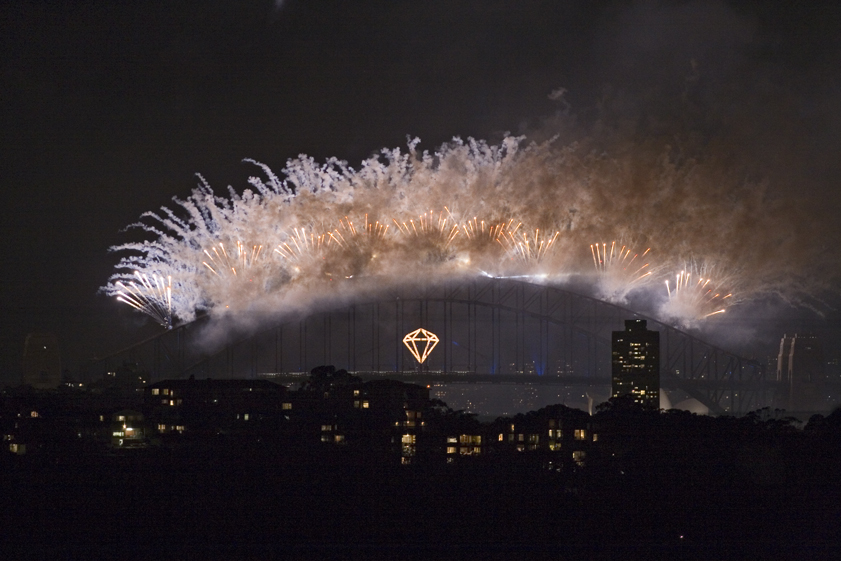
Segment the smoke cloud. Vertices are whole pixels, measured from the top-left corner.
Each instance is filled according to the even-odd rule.
[[[665,145],[657,139],[627,139],[604,128],[569,144],[554,138],[539,142],[507,135],[500,144],[456,139],[432,151],[420,151],[418,138],[410,140],[406,149],[385,149],[356,168],[334,158],[322,164],[304,155],[290,160],[278,175],[265,165],[253,162],[261,171],[241,194],[230,187],[227,198],[216,194],[204,180],[190,196],[134,225],[153,235],[151,240],[113,248],[126,254],[104,291],[159,309],[170,305],[172,315],[190,321],[198,310],[233,313],[261,310],[296,311],[312,305],[326,294],[346,298],[348,292],[406,282],[409,278],[444,279],[467,275],[524,276],[561,284],[575,276],[591,276],[597,295],[624,304],[632,290],[656,291],[668,297],[660,315],[688,325],[732,304],[772,294],[789,301],[808,301],[830,288],[839,253],[825,244],[828,223],[809,215],[801,200],[769,192],[767,181],[753,180],[743,169],[715,152],[681,147],[681,138]],[[144,287],[171,278],[171,301],[161,303],[159,293]]]

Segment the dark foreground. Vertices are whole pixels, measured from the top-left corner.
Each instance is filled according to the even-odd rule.
[[[444,465],[384,466],[353,454],[311,450],[294,461],[280,460],[260,448],[232,451],[223,447],[212,450],[138,450],[110,456],[82,455],[37,462],[8,457],[3,460],[2,559],[268,559],[273,558],[450,559],[594,559],[601,558],[750,559],[831,559],[841,540],[841,487],[837,475],[837,451],[802,451],[809,462],[792,472],[800,460],[752,450],[747,472],[736,456],[699,450],[671,458],[643,450],[624,456],[621,466],[606,458],[596,458],[584,469],[551,470],[539,455],[525,454]]]

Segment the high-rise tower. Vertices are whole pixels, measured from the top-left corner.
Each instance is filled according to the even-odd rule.
[[[648,330],[646,320],[625,320],[625,331],[613,331],[612,336],[612,397],[631,395],[636,403],[659,409],[660,363],[659,332]]]

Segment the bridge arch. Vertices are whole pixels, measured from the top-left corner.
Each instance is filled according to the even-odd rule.
[[[166,377],[250,377],[269,374],[290,380],[323,363],[368,376],[389,376],[415,380],[510,381],[580,385],[610,385],[610,332],[622,329],[624,319],[647,318],[650,328],[661,332],[661,382],[663,387],[683,390],[717,413],[741,413],[770,404],[771,390],[760,365],[719,348],[675,328],[616,305],[559,288],[511,279],[479,277],[464,281],[394,287],[373,297],[283,322],[229,344],[209,356],[196,351],[206,319],[181,326],[124,352],[136,357],[154,355],[143,361],[154,379]],[[441,341],[422,369],[401,342],[404,335],[421,326],[436,333]]]

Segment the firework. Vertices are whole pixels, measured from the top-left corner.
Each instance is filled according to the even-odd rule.
[[[339,227],[328,233],[329,239],[328,243],[334,244],[345,250],[348,250],[355,247],[359,248],[366,245],[372,241],[380,241],[384,239],[388,231],[389,224],[382,224],[378,221],[372,223],[368,221],[368,216],[366,213],[364,224],[361,231],[356,228],[353,223],[347,216],[339,220]]]
[[[557,231],[548,233],[537,228],[533,232],[522,229],[520,223],[512,230],[506,230],[503,235],[498,238],[499,242],[514,259],[526,265],[539,264],[553,248],[561,232]]]
[[[237,276],[241,276],[248,270],[255,266],[258,262],[263,252],[264,245],[258,245],[246,246],[242,241],[237,241],[233,254],[230,257],[224,246],[221,242],[216,245],[211,247],[210,251],[204,249],[204,253],[208,259],[201,262],[210,272],[219,277],[230,275]]]
[[[619,247],[614,240],[609,247],[606,243],[590,245],[594,265],[598,274],[598,292],[603,298],[616,303],[624,303],[627,295],[633,289],[650,281],[654,275],[651,265],[647,259],[650,252],[650,247],[641,254],[635,253],[625,245]]]
[[[662,310],[665,315],[679,320],[688,325],[713,316],[725,313],[726,309],[735,302],[733,294],[720,289],[720,284],[707,277],[702,276],[703,269],[696,268],[695,272],[683,270],[675,275],[674,284],[669,280],[665,280],[668,299]]]
[[[151,317],[164,328],[168,329],[172,328],[172,277],[167,277],[166,282],[159,276],[154,274],[150,277],[136,270],[135,275],[137,282],[129,281],[125,284],[121,281],[116,282],[118,289],[116,293],[118,300]]]
[[[146,241],[116,246],[122,257],[103,291],[169,327],[174,318],[188,322],[201,310],[282,310],[335,293],[335,283],[354,276],[377,277],[380,288],[418,278],[409,272],[422,266],[424,279],[444,280],[469,274],[548,279],[559,283],[576,273],[593,274],[589,260],[575,260],[596,232],[613,231],[626,238],[646,239],[663,263],[676,262],[686,253],[719,265],[718,271],[741,271],[728,279],[692,272],[669,281],[664,316],[697,320],[721,313],[734,298],[719,286],[738,286],[740,298],[771,292],[782,295],[810,289],[802,273],[805,263],[836,267],[836,255],[814,256],[826,244],[778,243],[796,237],[788,212],[779,212],[740,177],[733,179],[693,158],[673,164],[641,145],[604,159],[582,142],[574,145],[526,144],[522,138],[508,137],[496,146],[477,140],[454,140],[431,153],[418,151],[418,139],[410,141],[408,151],[386,150],[364,161],[358,170],[334,158],[320,164],[305,155],[289,161],[279,175],[261,163],[262,176],[249,178],[249,188],[218,196],[202,178],[190,196],[156,213],[145,213],[134,226],[149,235]],[[598,280],[593,286],[600,297],[622,302],[633,288],[647,288],[658,275],[647,251],[640,253],[618,243],[590,245]],[[674,220],[674,216],[698,216],[701,208],[703,219]],[[366,283],[344,282],[344,289]]]
[[[388,243],[389,224],[384,224],[378,221],[370,221],[367,213],[363,220],[359,222],[359,227],[347,216],[339,220],[339,226],[325,234],[325,246],[321,253],[322,265],[321,275],[330,279],[352,278],[372,271],[372,262],[377,258],[378,252],[384,251]]]
[[[284,259],[295,264],[299,263],[306,259],[315,257],[322,249],[326,247],[326,243],[329,239],[328,234],[317,234],[312,231],[307,232],[302,228],[295,228],[289,236],[273,250]]]
[[[417,262],[425,264],[443,263],[451,260],[454,256],[453,242],[459,235],[459,228],[446,210],[439,211],[437,215],[433,209],[414,218],[403,221],[393,219],[409,256],[414,255]]]
[[[431,210],[426,213],[422,214],[416,219],[400,222],[395,219],[393,221],[400,233],[413,238],[428,238],[440,243],[445,251],[459,233],[459,229],[457,225],[453,224],[451,218],[442,211],[435,217],[435,211]]]
[[[460,229],[468,240],[481,240],[497,242],[508,233],[515,219],[512,219],[507,222],[502,222],[496,223],[480,220],[476,216],[473,219],[461,224]],[[522,224],[521,223],[516,226],[515,230],[519,228]]]

